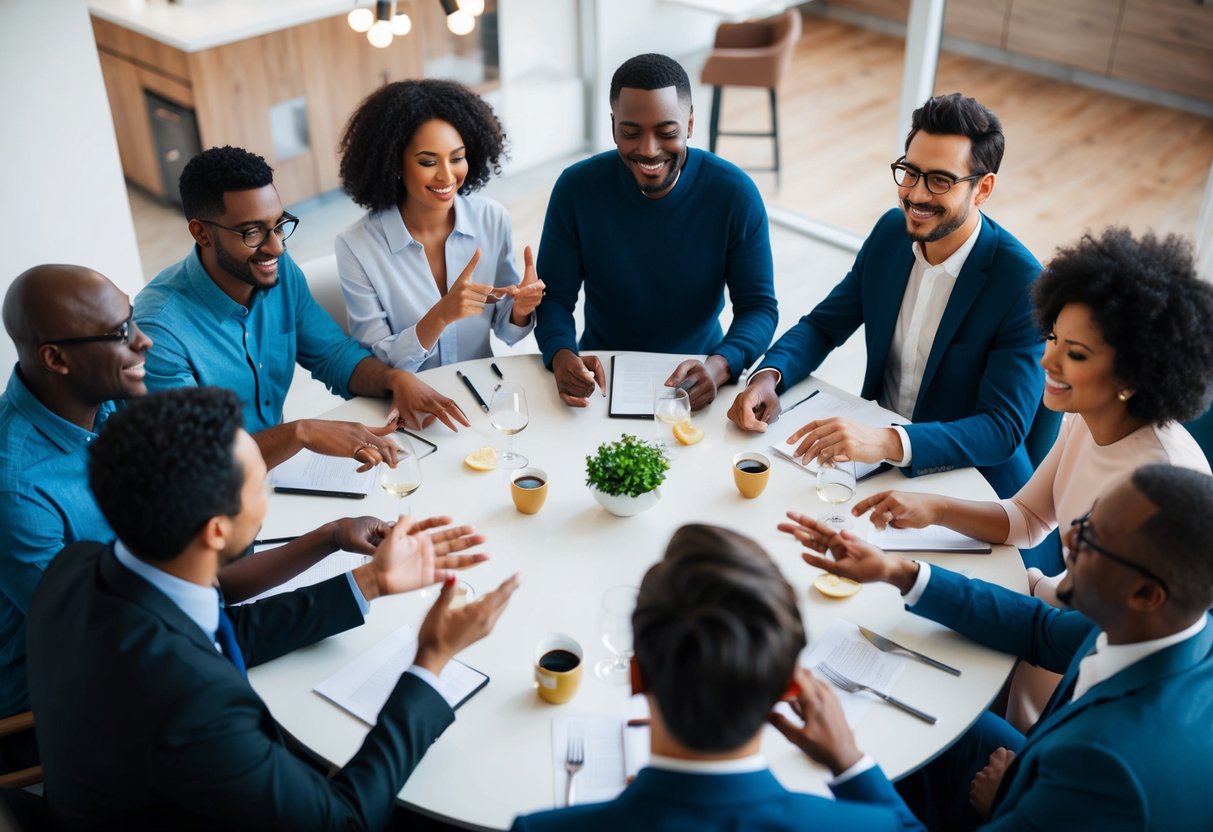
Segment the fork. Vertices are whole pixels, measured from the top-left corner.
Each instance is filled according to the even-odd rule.
[[[565,766],[567,774],[566,797],[566,806],[573,806],[575,791],[574,787],[576,774],[583,768],[585,759],[583,739],[578,735],[569,735]]]
[[[846,692],[853,693],[863,690],[869,691],[890,704],[932,725],[937,722],[937,718],[922,711],[900,700],[870,686],[858,682],[842,674],[827,664],[822,663],[816,666],[815,670],[833,684]]]

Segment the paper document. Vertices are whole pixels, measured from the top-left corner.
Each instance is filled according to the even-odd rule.
[[[412,663],[417,651],[417,629],[411,624],[401,627],[332,675],[315,686],[314,691],[368,724],[373,725],[401,675]],[[487,675],[453,658],[447,665],[439,678],[440,693],[455,710],[489,681]]]
[[[377,471],[376,466],[360,474],[356,470],[363,464],[351,458],[325,456],[304,449],[270,471],[270,481],[275,491],[282,492],[361,498],[366,496],[374,485]]]
[[[648,727],[628,727],[628,717],[616,715],[584,715],[564,717],[554,717],[552,721],[552,746],[554,806],[564,807],[568,774],[565,765],[570,735],[582,738],[585,764],[576,777],[574,803],[579,805],[610,800],[622,792],[631,778],[648,762],[650,754],[650,732]],[[633,716],[649,716],[643,697],[636,696],[629,701],[628,711]]]
[[[350,571],[372,560],[370,556],[339,551],[326,557],[298,575],[242,603],[250,603],[279,594],[292,591],[319,583]],[[247,557],[256,557],[258,553],[283,544],[260,545],[254,553]]]
[[[704,356],[637,353],[621,353],[612,357],[610,372],[610,393],[609,416],[617,418],[651,418],[654,413],[654,388],[668,379],[678,365],[689,358],[703,360]]]
[[[861,424],[876,427],[885,427],[895,424],[909,424],[909,420],[868,400],[862,399],[844,399],[824,391],[819,391],[789,411],[784,411],[776,422],[769,426],[765,435],[775,453],[803,469],[815,475],[819,469],[815,461],[805,464],[792,455],[798,445],[786,443],[788,437],[810,422],[835,416],[845,418]],[[860,479],[879,470],[883,463],[856,463],[856,476]]]
[[[902,673],[908,659],[903,656],[882,652],[867,641],[853,623],[836,618],[827,630],[815,640],[801,656],[801,664],[810,669],[824,663],[848,678],[893,695],[893,688]],[[835,687],[847,722],[853,729],[857,726],[872,705],[881,701],[867,692],[847,693]]]
[[[873,528],[868,537],[868,541],[886,551],[895,552],[943,552],[969,554],[989,554],[993,549],[989,543],[964,535],[942,526],[933,525],[920,529],[897,529],[889,526],[881,532]]]

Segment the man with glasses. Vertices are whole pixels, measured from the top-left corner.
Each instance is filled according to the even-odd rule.
[[[1213,634],[1207,610],[1213,605],[1213,476],[1173,465],[1140,467],[1097,500],[1088,514],[1074,521],[1066,540],[1068,572],[1057,593],[1070,610],[1063,611],[1020,593],[886,553],[845,532],[840,534],[803,514],[779,527],[816,552],[830,551],[834,559],[804,553],[808,564],[859,581],[885,581],[899,589],[910,612],[946,625],[984,645],[1064,675],[1040,720],[1025,737],[988,712],[949,750],[897,786],[916,813],[932,829],[964,830],[988,821],[987,829],[1213,830],[1213,802],[1207,798],[1208,765],[1213,756]],[[784,731],[803,748],[822,751],[813,741],[819,729],[828,745],[851,732],[843,726]]]
[[[135,319],[157,342],[147,356],[147,383],[150,390],[197,385],[214,385],[234,390],[244,403],[244,420],[271,468],[304,448],[321,454],[352,457],[368,467],[385,460],[394,466],[397,448],[390,435],[398,423],[418,428],[438,419],[453,430],[469,422],[457,405],[409,373],[385,365],[343,332],[312,297],[302,273],[287,253],[285,243],[300,221],[285,211],[264,158],[231,146],[206,150],[188,163],[180,178],[180,191],[195,250],[182,261],[164,270],[140,292],[135,302]],[[373,429],[354,423],[313,419],[282,423],[283,405],[297,362],[341,396],[390,396],[395,412],[387,425]]]
[[[727,414],[742,429],[762,432],[780,415],[779,393],[812,373],[830,352],[863,326],[868,360],[861,395],[913,421],[909,426],[871,427],[838,417],[809,422],[791,435],[798,458],[892,463],[909,477],[968,465],[978,467],[1002,498],[1017,492],[1033,470],[1023,443],[1043,393],[1043,376],[1037,365],[1044,345],[1032,318],[1028,287],[1042,267],[1014,237],[978,210],[993,193],[1005,139],[997,116],[974,100],[956,93],[932,98],[914,113],[903,156],[891,165],[900,206],[884,214],[860,250],[850,272],[819,305],[773,345]]]

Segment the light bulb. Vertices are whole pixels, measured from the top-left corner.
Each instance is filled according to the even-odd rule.
[[[475,16],[479,16],[484,12],[485,6],[484,0],[457,0],[457,4],[459,9]]]
[[[469,33],[474,29],[475,23],[475,18],[469,13],[461,9],[454,12],[448,15],[447,20],[448,29],[454,34],[461,36]]]
[[[392,43],[393,37],[391,24],[387,21],[380,20],[375,22],[368,32],[367,39],[372,46],[379,48],[386,48]]]
[[[393,35],[398,36],[405,36],[411,31],[412,25],[410,17],[405,13],[399,13],[394,16],[391,21],[391,30]]]
[[[354,31],[362,33],[367,32],[371,28],[375,21],[374,13],[368,8],[363,7],[352,10],[347,17],[347,22]]]

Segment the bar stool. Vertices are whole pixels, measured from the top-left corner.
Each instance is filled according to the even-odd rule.
[[[721,23],[716,32],[714,47],[702,69],[701,82],[713,87],[712,108],[709,131],[709,148],[715,154],[718,136],[770,137],[774,143],[774,167],[755,169],[773,171],[779,186],[780,162],[777,110],[777,90],[788,71],[795,47],[801,35],[802,23],[800,14],[794,7],[778,16],[762,20],[737,23]],[[718,128],[723,86],[744,86],[768,89],[771,115],[771,130],[767,132],[745,131],[723,131]]]

